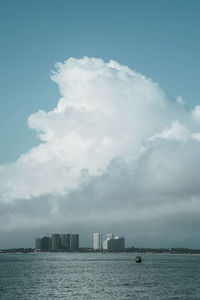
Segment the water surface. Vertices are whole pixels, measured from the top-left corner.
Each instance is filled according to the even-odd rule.
[[[0,299],[5,300],[30,300],[75,299],[86,300],[95,299],[114,300],[137,299],[147,299],[151,300],[160,299],[179,299],[196,300],[200,299],[200,256],[184,255],[142,255],[143,259],[142,264],[136,264],[134,261],[136,254],[124,253],[117,254],[85,253],[38,253],[36,254],[0,254]]]

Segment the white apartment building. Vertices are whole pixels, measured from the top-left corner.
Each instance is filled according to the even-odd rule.
[[[94,233],[93,236],[93,249],[96,250],[102,250],[102,234],[100,233]]]

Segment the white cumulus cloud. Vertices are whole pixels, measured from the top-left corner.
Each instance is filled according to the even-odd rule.
[[[114,61],[106,63],[100,59],[85,57],[81,59],[70,58],[63,63],[56,64],[56,69],[51,78],[58,84],[61,96],[54,110],[47,112],[41,110],[28,117],[28,126],[35,130],[41,141],[40,145],[31,149],[20,157],[14,164],[0,166],[0,198],[2,203],[10,203],[16,199],[29,200],[36,203],[46,195],[56,195],[53,201],[51,197],[49,213],[52,217],[53,210],[61,219],[62,211],[58,207],[64,205],[65,209],[71,211],[71,198],[82,208],[81,216],[89,221],[88,208],[85,212],[83,204],[91,210],[91,220],[99,218],[94,212],[101,208],[110,210],[110,218],[113,222],[122,218],[129,222],[140,219],[137,213],[133,213],[135,207],[141,210],[141,219],[153,219],[156,214],[172,218],[173,214],[181,211],[182,215],[188,211],[188,202],[195,212],[200,206],[198,200],[200,191],[198,179],[200,178],[199,158],[200,150],[200,140],[199,105],[193,110],[187,110],[181,97],[177,97],[175,101],[170,100],[160,87],[150,79]],[[88,196],[90,187],[92,192],[92,199]]]

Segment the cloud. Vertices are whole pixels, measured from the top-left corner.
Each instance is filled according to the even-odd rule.
[[[58,84],[61,96],[54,110],[47,112],[41,110],[27,118],[29,127],[35,130],[41,141],[40,145],[23,154],[14,164],[0,166],[0,189],[2,213],[2,220],[7,220],[6,227],[2,225],[2,232],[6,230],[11,232],[16,228],[22,230],[25,223],[31,231],[57,227],[80,228],[84,223],[84,228],[94,230],[109,228],[122,231],[131,238],[133,234],[141,242],[153,240],[155,245],[158,240],[164,241],[163,232],[168,242],[176,241],[175,231],[179,236],[179,241],[194,241],[197,233],[196,228],[200,225],[198,212],[200,207],[199,200],[200,190],[198,180],[200,176],[199,166],[200,140],[199,106],[189,111],[180,96],[174,101],[170,100],[156,83],[140,74],[114,61],[106,63],[100,59],[84,57],[83,59],[70,58],[63,63],[58,63],[51,79]],[[190,237],[184,235],[188,232],[191,233]],[[186,219],[191,221],[185,226]]]

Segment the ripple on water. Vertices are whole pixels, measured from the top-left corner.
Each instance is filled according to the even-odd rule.
[[[27,300],[46,299],[50,300],[61,299],[88,299],[106,300],[113,299],[119,300],[128,299],[146,299],[150,300],[175,299],[195,300],[199,299],[200,291],[199,279],[200,265],[200,256],[147,255],[143,255],[143,263],[139,265],[134,262],[135,255],[126,253],[116,254],[106,254],[106,255],[90,253],[39,253],[36,255],[29,254],[13,255],[0,255],[0,299],[5,300]]]

